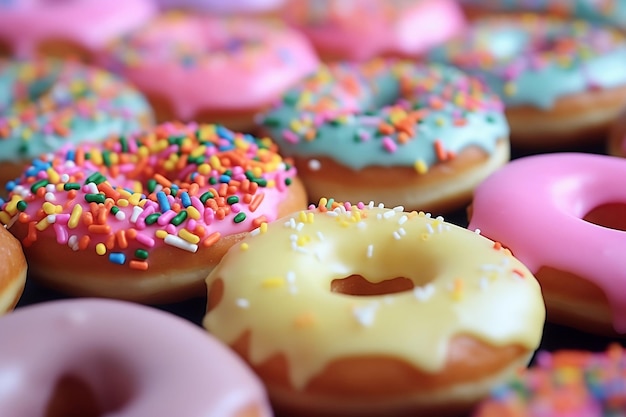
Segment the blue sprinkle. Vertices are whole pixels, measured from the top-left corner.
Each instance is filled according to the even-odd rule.
[[[232,178],[228,175],[222,174],[221,176],[220,174],[219,181],[222,183],[229,183],[231,179]]]
[[[171,209],[171,206],[167,198],[167,196],[163,191],[159,191],[156,195],[158,203],[159,203],[161,210],[163,213]]]
[[[216,129],[216,132],[220,137],[225,138],[230,140],[234,139],[234,133],[228,129],[223,126],[219,125],[218,125]]]
[[[32,161],[32,166],[35,168],[39,170],[46,170],[52,165],[48,162],[45,162],[39,159],[36,159]]]
[[[5,203],[6,201],[4,199],[0,198],[0,207],[2,207]]]
[[[75,151],[73,150],[69,150],[66,154],[66,160],[69,161],[75,161]]]
[[[181,202],[184,208],[186,208],[190,206],[191,204],[191,200],[189,195],[186,191],[182,193],[181,192],[180,199],[181,197]]]
[[[13,191],[17,185],[17,182],[15,181],[8,181],[5,186],[5,189],[9,192]]]
[[[121,265],[125,263],[126,258],[124,254],[119,252],[111,252],[109,255],[109,261],[116,264]]]

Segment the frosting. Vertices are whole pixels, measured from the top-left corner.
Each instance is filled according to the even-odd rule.
[[[559,351],[555,353],[539,352],[536,359],[537,366],[516,376],[505,385],[495,388],[490,398],[480,405],[474,417],[605,417],[623,415],[626,405],[626,386],[625,382],[626,372],[626,354],[621,346],[614,344],[609,347],[606,353],[595,353],[583,351]]]
[[[223,13],[227,14],[234,13],[254,13],[275,10],[283,4],[286,0],[238,0],[234,1],[214,0],[156,0],[161,7],[166,9],[173,8],[178,8],[193,9],[215,13]]]
[[[401,359],[428,373],[437,373],[445,364],[448,343],[455,335],[470,335],[495,346],[515,344],[535,350],[541,338],[545,312],[538,283],[525,267],[497,244],[477,234],[421,212],[405,213],[401,206],[394,209],[361,205],[338,205],[322,199],[320,208],[299,212],[254,230],[239,244],[232,247],[206,280],[209,290],[214,280],[223,280],[223,293],[218,304],[210,307],[203,323],[209,332],[230,345],[249,331],[249,360],[255,366],[279,354],[284,354],[289,365],[289,378],[294,387],[301,389],[332,360],[356,356],[387,356]],[[373,284],[404,276],[412,281],[413,288],[399,293],[363,296],[331,292],[332,280],[345,278],[354,274],[361,276]]]
[[[318,61],[310,45],[303,36],[275,21],[238,17],[217,17],[206,15],[190,15],[172,12],[163,15],[146,25],[110,44],[103,65],[121,74],[144,91],[167,97],[179,118],[190,121],[199,110],[247,110],[268,104],[278,98],[286,88],[316,69]]]
[[[99,145],[87,144],[75,148],[69,147],[34,160],[32,164],[15,183],[9,183],[10,193],[8,201],[1,205],[0,222],[11,227],[16,221],[27,224],[29,232],[22,242],[27,247],[41,236],[51,236],[61,245],[96,256],[106,256],[111,263],[140,272],[149,268],[151,251],[164,245],[194,253],[200,248],[212,246],[223,236],[246,232],[276,218],[279,204],[284,200],[296,171],[276,153],[276,146],[268,139],[259,139],[246,134],[234,133],[220,126],[170,123],[135,136],[114,138]]]
[[[30,160],[41,154],[53,151],[66,144],[102,140],[111,135],[126,135],[137,131],[151,121],[152,113],[145,99],[135,90],[107,72],[79,64],[54,60],[22,61],[0,60],[0,163],[6,161]]]
[[[626,44],[624,35],[617,30],[606,27],[595,27],[583,21],[565,21],[544,16],[526,15],[520,17],[495,17],[478,20],[464,35],[432,50],[428,55],[431,60],[453,64],[482,79],[501,97],[507,106],[530,105],[544,109],[550,109],[556,100],[564,96],[594,89],[607,89],[626,84],[626,73],[620,69],[626,65]]]
[[[22,58],[31,58],[36,56],[38,46],[43,42],[53,40],[61,40],[79,45],[91,52],[95,53],[113,38],[140,25],[152,18],[156,12],[156,8],[151,0],[125,0],[120,4],[106,0],[76,0],[66,1],[44,0],[2,0],[0,4],[0,44],[5,42],[9,45],[13,55]]]
[[[308,0],[290,0],[283,9],[283,16],[289,22],[305,33],[322,54],[336,55],[348,60],[365,60],[386,54],[417,55],[459,33],[465,27],[465,20],[462,12],[455,1],[445,0]]]
[[[427,172],[429,167],[458,153],[467,147],[474,145],[492,154],[498,140],[508,137],[509,130],[500,100],[479,82],[453,68],[438,65],[424,66],[402,61],[389,61],[376,60],[366,63],[337,63],[324,66],[316,73],[285,93],[281,102],[259,118],[261,125],[279,145],[283,154],[311,157],[327,156],[355,170],[370,166],[413,166],[418,174]]]
[[[215,339],[192,324],[170,314],[151,308],[119,301],[96,299],[79,299],[49,302],[21,308],[0,320],[0,333],[4,337],[0,353],[0,374],[2,378],[2,389],[0,393],[0,407],[7,416],[46,416],[48,405],[58,383],[63,377],[72,376],[87,385],[104,413],[121,417],[132,417],[183,414],[190,417],[223,417],[233,415],[250,406],[258,406],[259,417],[268,417],[272,414],[262,385],[239,358]]]
[[[626,4],[621,0],[460,0],[463,4],[498,10],[528,10],[546,12],[553,12],[560,15],[572,16],[600,23],[610,24],[616,26],[625,27],[626,19]]]
[[[624,267],[622,251],[626,244],[626,232],[602,226],[582,220],[586,214],[595,208],[608,203],[626,203],[626,190],[615,179],[626,178],[626,163],[620,158],[601,155],[566,153],[559,153],[523,158],[514,160],[489,177],[475,190],[470,229],[480,229],[482,233],[492,239],[500,240],[535,274],[543,265],[577,275],[597,285],[606,295],[613,317],[613,326],[618,333],[626,333],[626,301],[623,296],[623,289],[626,284],[626,271]]]

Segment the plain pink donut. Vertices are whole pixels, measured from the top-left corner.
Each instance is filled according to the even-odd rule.
[[[0,320],[0,411],[3,417],[44,416],[59,381],[65,377],[74,377],[89,387],[103,415],[114,417],[180,416],[191,417],[230,417],[254,407],[259,411],[245,416],[267,417],[272,415],[263,386],[237,356],[201,329],[180,318],[153,308],[121,301],[98,299],[76,299],[50,302],[21,308]]]

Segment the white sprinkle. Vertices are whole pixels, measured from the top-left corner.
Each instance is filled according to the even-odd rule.
[[[309,169],[313,171],[318,171],[320,168],[321,170],[321,163],[319,160],[315,159],[311,159],[310,161],[309,159],[308,165]]]
[[[320,241],[324,241],[325,238],[322,232],[317,230],[316,235]]]
[[[299,233],[301,231],[304,226],[304,223],[300,222],[298,223],[297,224],[296,229]]]
[[[369,202],[367,206],[370,210],[371,209],[373,208],[375,204],[373,200]]]
[[[251,236],[255,236],[260,234],[260,227],[257,228],[252,230],[250,233]]]
[[[433,234],[434,233],[434,229],[433,229],[431,224],[427,222],[426,227],[429,234]]]
[[[54,184],[47,184],[45,187],[46,191],[49,192],[54,192],[56,189],[56,185]]]
[[[293,243],[297,242],[298,238],[298,235],[296,234],[291,234],[289,237],[290,241]]]
[[[46,192],[48,193],[45,193],[45,198],[44,196],[45,201],[50,202],[54,202],[56,201],[56,197],[54,193],[50,192]]]
[[[404,207],[402,206],[397,206],[393,208],[393,211],[398,212],[402,212],[404,211]]]
[[[175,235],[169,234],[165,236],[164,242],[168,245],[194,253],[198,251],[198,245],[192,244]]]
[[[485,277],[481,277],[479,281],[479,287],[481,290],[485,290],[489,285],[489,280]]]
[[[68,246],[75,252],[79,250],[78,239],[79,238],[75,235],[73,235],[69,237],[68,242]]]
[[[378,206],[378,208],[382,209],[386,208],[385,207],[384,203],[379,203]]]
[[[298,291],[298,289],[295,282],[296,278],[295,272],[293,271],[288,271],[286,275],[286,279],[288,284],[289,292],[292,294],[296,294]]]
[[[314,254],[315,258],[320,262],[324,261],[323,260],[323,258],[320,252],[318,251],[317,250]]]
[[[360,324],[364,326],[371,326],[373,323],[375,318],[376,312],[379,306],[378,302],[374,302],[367,305],[353,308],[353,313],[355,317]]]
[[[386,211],[383,215],[384,218],[387,219],[391,218],[391,217],[395,216],[396,212],[393,210],[388,210],[390,211]]]
[[[434,285],[430,284],[426,284],[425,286],[419,287],[419,286],[414,288],[413,291],[415,298],[420,301],[426,301],[434,295],[435,289]]]
[[[395,299],[394,297],[388,295],[383,298],[383,302],[388,305],[394,303]]]
[[[53,224],[56,222],[56,216],[55,214],[51,214],[46,216],[46,219],[48,223]]]
[[[69,174],[65,173],[60,176],[60,180],[62,183],[66,183],[68,182],[70,178]]]
[[[408,216],[404,215],[402,215],[398,221],[399,226],[400,225],[402,225],[408,220]]]
[[[401,238],[400,234],[396,231],[394,231],[393,234],[394,239],[398,240],[402,239]]]
[[[477,227],[474,231],[474,233],[475,233],[479,235],[481,234],[481,230],[478,228]]]
[[[372,258],[373,254],[374,247],[373,244],[369,244],[367,248],[367,258]]]
[[[138,206],[134,206],[133,209],[133,211],[130,218],[130,222],[135,224],[138,218],[141,214],[143,212],[143,208],[142,208]]]
[[[364,221],[360,221],[356,224],[357,228],[362,229],[366,228],[367,225],[366,224]]]
[[[245,309],[249,308],[250,304],[249,300],[248,300],[244,298],[237,298],[236,301],[236,305],[241,308]]]
[[[96,194],[100,193],[99,192],[99,191],[96,184],[92,182],[91,182],[87,184],[86,185],[87,193]]]
[[[335,211],[327,211],[326,213],[328,216],[335,217],[339,216],[339,213]]]
[[[376,216],[377,220],[381,220],[383,218],[382,214],[378,213]]]
[[[404,228],[401,227],[396,231],[400,234],[398,235],[405,236],[406,234],[406,232]]]
[[[125,220],[126,216],[125,213],[120,210],[115,214],[115,218],[119,221],[121,221]]]

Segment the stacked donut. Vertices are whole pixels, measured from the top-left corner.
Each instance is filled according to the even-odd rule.
[[[0,0],[0,255],[0,314],[18,308],[0,319],[0,381],[13,381],[0,396],[1,415],[177,415],[263,417],[276,413],[295,416],[480,415],[544,416],[547,401],[523,408],[506,384],[518,393],[520,371],[530,363],[537,347],[577,347],[586,340],[614,341],[626,335],[623,250],[626,243],[626,197],[620,185],[626,174],[626,116],[618,117],[626,103],[626,43],[617,2],[605,1],[595,10],[589,2],[442,0],[271,0],[222,2],[210,0],[132,0],[122,13],[103,0],[63,2]],[[555,389],[535,377],[521,395],[544,394],[557,405],[552,409],[592,416],[626,411],[620,393],[592,382],[589,396],[567,379],[590,381],[605,357],[541,353],[533,364],[559,371]],[[559,340],[546,320],[578,329],[579,341]],[[607,353],[611,366],[622,368],[622,349],[613,346]],[[192,320],[195,325],[135,303],[151,304]],[[57,300],[69,296],[125,300]],[[497,399],[475,408],[491,392]],[[546,150],[561,152],[523,157]]]

